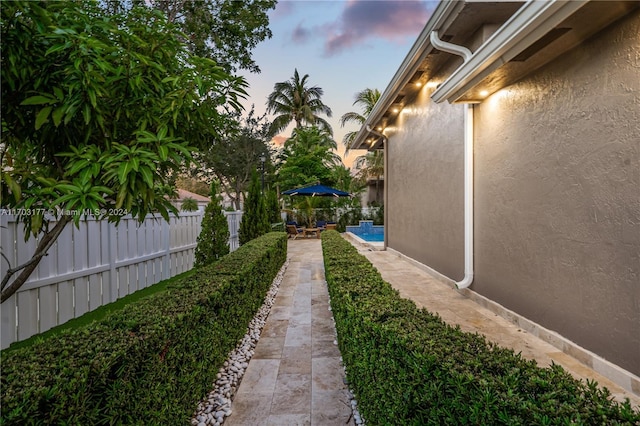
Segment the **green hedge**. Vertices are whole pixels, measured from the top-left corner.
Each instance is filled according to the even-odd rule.
[[[286,258],[286,233],[270,233],[247,243],[215,264],[199,269],[193,274],[168,286],[166,290],[135,302],[85,327],[66,330],[51,338],[2,354],[2,424],[77,424],[81,425],[114,424],[188,424],[201,398],[207,395],[227,355],[244,335],[248,324],[262,304],[267,291]]]
[[[359,410],[369,425],[477,424],[481,425],[610,424],[640,424],[640,411],[632,409],[628,401],[621,404],[612,401],[609,392],[595,383],[577,381],[558,365],[541,368],[510,350],[499,347],[477,334],[467,333],[446,324],[437,316],[416,307],[412,301],[400,297],[397,291],[384,281],[369,261],[335,231],[325,231],[322,238],[326,276],[338,335],[339,345],[347,371],[347,378],[357,398]]]

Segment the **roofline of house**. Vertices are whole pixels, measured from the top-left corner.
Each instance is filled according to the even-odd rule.
[[[379,121],[392,103],[400,90],[406,85],[408,81],[414,74],[422,61],[433,49],[429,41],[430,35],[432,31],[447,28],[464,6],[465,2],[451,1],[441,1],[437,6],[432,15],[392,79],[372,110],[364,124],[356,136],[352,144],[350,149],[361,149],[370,133],[367,128],[374,128],[375,123]]]
[[[431,97],[434,102],[439,103],[445,100],[452,103],[458,100],[485,77],[493,71],[508,62],[545,34],[589,2],[586,0],[569,2],[553,0],[542,2],[535,1],[526,3],[484,43],[434,91]]]
[[[509,63],[518,55],[533,45],[552,30],[573,16],[586,5],[598,3],[591,0],[564,1],[566,0],[526,1],[483,43],[469,55],[467,48],[442,41],[438,38],[438,34],[444,34],[459,17],[467,5],[474,3],[481,3],[486,0],[445,1],[441,0],[399,68],[354,139],[349,149],[364,149],[373,150],[379,147],[386,138],[383,129],[376,129],[376,125],[382,121],[398,96],[411,82],[423,62],[435,48],[463,56],[464,62],[452,72],[445,81],[441,83],[431,95],[431,99],[438,103],[446,100],[451,103],[458,102],[477,103],[502,87],[498,84],[483,89],[480,84],[492,84],[487,78],[496,70]],[[592,34],[589,30],[597,31],[599,25],[606,25],[630,8],[640,7],[636,5],[622,8],[617,13],[609,14],[595,23],[583,22],[583,31],[571,37],[579,42]],[[564,48],[572,48],[566,42]],[[538,62],[537,67],[542,65],[546,62]],[[548,61],[554,58],[550,55]],[[434,47],[434,43],[440,47]]]

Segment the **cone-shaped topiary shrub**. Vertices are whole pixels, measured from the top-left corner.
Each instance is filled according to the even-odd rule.
[[[230,234],[227,219],[222,211],[222,207],[217,196],[217,189],[215,183],[212,183],[211,200],[205,209],[204,217],[202,223],[202,229],[197,239],[197,246],[195,252],[195,266],[198,267],[206,265],[229,253],[229,238]]]
[[[240,225],[239,234],[239,241],[241,245],[270,231],[270,225],[265,202],[258,179],[257,173],[253,171],[247,198],[244,205],[244,211]]]

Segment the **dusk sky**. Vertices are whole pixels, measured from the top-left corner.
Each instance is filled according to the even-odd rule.
[[[298,1],[280,0],[270,15],[270,26],[274,37],[259,44],[253,52],[254,59],[262,71],[260,74],[244,74],[250,84],[249,97],[244,103],[247,110],[254,104],[257,115],[265,113],[267,96],[272,92],[275,83],[289,80],[297,67],[301,78],[308,73],[310,85],[321,87],[324,91],[322,101],[332,109],[332,118],[327,119],[333,128],[334,138],[343,153],[342,138],[346,132],[358,130],[356,124],[341,128],[338,119],[348,111],[363,112],[357,107],[352,105],[356,93],[367,88],[377,89],[383,92],[426,23],[437,2],[431,1],[395,0]],[[347,166],[365,151],[352,151],[344,161]],[[276,138],[280,142],[288,138],[293,125]]]

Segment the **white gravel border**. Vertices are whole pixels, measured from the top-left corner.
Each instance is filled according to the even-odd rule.
[[[289,262],[288,258],[274,279],[261,307],[249,324],[247,332],[236,348],[230,352],[227,360],[220,369],[212,391],[199,403],[196,411],[191,420],[191,425],[204,426],[221,426],[227,416],[232,414],[231,402],[251,358],[254,354],[254,350],[273,304]]]
[[[289,262],[288,258],[274,279],[261,307],[250,322],[246,334],[236,348],[230,352],[227,359],[217,374],[217,379],[208,395],[198,404],[197,409],[191,420],[191,424],[195,426],[221,426],[226,418],[232,414],[231,404],[241,380],[247,368],[267,319],[274,302]],[[365,424],[357,408],[357,403],[351,390],[349,396],[354,418],[356,425],[360,426]]]

